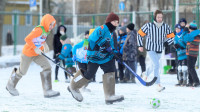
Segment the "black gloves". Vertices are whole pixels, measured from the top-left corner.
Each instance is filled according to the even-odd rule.
[[[176,49],[180,48],[181,49],[186,49],[184,48],[178,44],[175,44],[174,47]]]
[[[176,49],[180,48],[180,45],[179,44],[175,44],[174,47]]]
[[[164,46],[166,49],[169,45],[168,44],[168,42],[164,42]]]
[[[54,61],[56,64],[60,64],[60,61],[59,54],[55,59]]]
[[[184,33],[185,31],[189,32],[189,28],[187,27],[185,27],[183,31]]]
[[[100,47],[101,52],[104,53],[108,53],[112,51],[112,46],[111,48],[110,43],[111,42],[107,41]]]
[[[123,61],[122,56],[120,53],[115,53],[117,57],[116,60],[120,63],[122,64]]]

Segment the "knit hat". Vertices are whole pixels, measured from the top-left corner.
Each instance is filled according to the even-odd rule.
[[[195,20],[189,24],[189,29],[194,30],[196,30],[197,29],[197,25],[195,21]]]
[[[181,18],[179,21],[179,25],[181,22],[185,22],[183,23],[187,24],[187,22],[185,18]]]
[[[106,19],[105,23],[112,22],[110,21],[118,20],[119,22],[119,18],[118,15],[114,14],[116,13],[111,12],[106,18]]]
[[[125,27],[122,27],[118,30],[124,31],[122,32],[126,33],[126,27],[124,26]]]
[[[67,39],[67,35],[66,34],[61,36],[60,35],[60,40],[64,40],[63,41]]]
[[[176,24],[175,27],[176,28],[182,29],[181,28],[180,24]]]
[[[87,35],[88,34],[89,36],[89,31],[87,31],[89,30],[85,31],[85,35]]]
[[[127,25],[127,28],[132,31],[133,29],[134,31],[134,26],[136,26],[132,23],[131,23]]]

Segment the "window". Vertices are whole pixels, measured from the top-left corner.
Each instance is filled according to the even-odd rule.
[[[14,19],[14,14],[12,16],[12,25],[14,25],[15,20],[14,22],[15,17]],[[17,17],[16,20],[17,18],[16,24],[19,25],[19,15],[17,15]],[[14,13],[18,13],[21,11],[15,10],[11,11]]]
[[[30,11],[26,11],[25,20],[25,24],[28,26],[32,25],[32,15],[30,14],[31,12]]]

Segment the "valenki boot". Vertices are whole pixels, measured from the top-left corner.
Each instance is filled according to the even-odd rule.
[[[42,85],[45,99],[46,98],[55,97],[60,95],[60,92],[57,91],[53,91],[52,88],[51,75],[51,71],[44,71],[40,73],[41,77]]]
[[[11,95],[15,96],[19,96],[19,93],[17,89],[15,88],[19,80],[20,80],[22,76],[18,76],[20,75],[16,74],[17,68],[13,68],[15,69],[13,70],[11,75],[6,86],[6,88],[9,92]]]
[[[83,76],[84,72],[84,71],[80,69],[75,75],[71,81],[70,84],[67,89],[68,89],[69,93],[70,92],[74,99],[75,99],[80,102],[82,102],[83,98],[83,97],[79,89],[85,85],[90,81]]]
[[[115,95],[115,73],[113,72],[109,73],[107,73],[103,75],[103,84],[105,99],[105,103],[108,104],[113,104],[115,102],[122,102],[120,101],[124,100],[124,96],[122,95],[118,95],[120,96]]]

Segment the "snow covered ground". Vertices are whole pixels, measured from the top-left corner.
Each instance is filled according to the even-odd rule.
[[[65,83],[64,74],[62,70],[59,70],[59,78],[60,82],[52,82],[53,88],[55,90],[60,91],[61,95],[59,97],[51,98],[44,98],[43,95],[42,86],[40,76],[40,72],[42,69],[38,66],[36,64],[32,63],[27,73],[18,83],[17,88],[20,94],[19,96],[12,96],[6,91],[5,87],[12,71],[13,67],[0,68],[0,75],[1,79],[0,84],[0,112],[156,112],[200,112],[200,99],[199,101],[200,93],[200,88],[184,87],[177,87],[173,86],[177,83],[176,75],[161,75],[161,79],[162,85],[167,88],[162,92],[156,92],[156,86],[154,85],[150,87],[145,87],[136,79],[137,84],[116,84],[116,94],[120,95],[124,95],[125,99],[123,102],[116,103],[112,105],[106,105],[104,101],[103,84],[98,82],[102,81],[102,76],[103,72],[99,68],[96,78],[97,82],[91,83],[89,84],[88,88],[91,89],[91,92],[86,92],[82,93],[84,98],[83,102],[78,102],[72,98],[71,94],[67,91],[67,87],[70,83]],[[161,100],[161,105],[158,109],[153,109],[150,104],[151,98],[157,98]],[[0,57],[0,64],[14,59],[19,61],[20,55],[15,56],[6,56]],[[52,79],[54,79],[54,71],[55,65],[51,62],[52,68]],[[52,52],[48,54],[52,58]],[[138,67],[138,73],[140,73],[140,67]],[[153,78],[152,74],[149,79]]]

